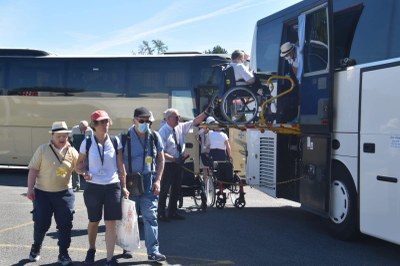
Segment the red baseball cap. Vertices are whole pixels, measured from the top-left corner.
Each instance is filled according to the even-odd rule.
[[[110,118],[106,111],[102,110],[97,110],[92,113],[90,117],[91,121],[99,121],[107,119],[111,120],[110,119]]]

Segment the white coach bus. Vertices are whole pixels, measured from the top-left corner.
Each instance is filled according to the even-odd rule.
[[[286,42],[295,44],[300,53],[299,84],[291,94],[278,99],[276,125],[283,125],[297,114],[297,103],[300,103],[298,134],[282,134],[271,131],[263,132],[252,129],[247,130],[248,155],[247,160],[247,182],[274,197],[288,199],[301,203],[302,208],[325,217],[335,235],[343,239],[350,239],[359,232],[395,243],[400,244],[400,80],[400,2],[389,0],[305,0],[258,21],[253,42],[252,59],[253,69],[262,72],[273,72],[285,76],[290,67],[280,55],[280,46]],[[277,82],[278,92],[286,90],[289,82]]]
[[[212,66],[228,61],[230,56],[194,53],[167,53],[162,55],[142,56],[61,56],[48,53],[44,51],[27,49],[0,49],[0,165],[15,166],[26,166],[39,144],[49,141],[48,130],[54,120],[65,120],[70,128],[83,120],[88,120],[91,113],[97,109],[105,109],[112,118],[111,132],[115,134],[131,127],[134,109],[141,106],[149,108],[154,114],[156,121],[152,127],[158,131],[164,110],[171,107],[177,108],[184,119],[190,119],[196,116],[204,106],[199,106],[199,95],[209,93],[222,87],[223,81],[221,70]],[[187,150],[198,163],[198,145],[193,136],[187,138]]]

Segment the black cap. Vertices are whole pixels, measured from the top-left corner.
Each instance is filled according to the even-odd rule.
[[[148,109],[144,107],[139,107],[141,108],[136,108],[134,111],[134,117],[148,116],[150,117],[151,115],[150,111]]]

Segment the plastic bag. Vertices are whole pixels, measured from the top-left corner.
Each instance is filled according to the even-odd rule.
[[[137,250],[140,246],[140,239],[137,219],[138,218],[135,206],[135,202],[128,199],[122,198],[122,219],[117,222],[117,240],[116,244],[125,250],[132,251]]]

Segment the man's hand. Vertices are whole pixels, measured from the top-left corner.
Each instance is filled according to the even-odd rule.
[[[29,188],[31,189],[28,189],[27,196],[28,199],[32,201],[36,200],[35,199],[35,192],[33,188]]]
[[[153,193],[155,196],[159,195],[160,191],[160,180],[158,179],[159,180],[155,180],[153,184]]]

